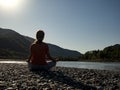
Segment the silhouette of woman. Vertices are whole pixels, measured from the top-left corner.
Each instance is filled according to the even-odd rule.
[[[41,30],[39,30],[36,34],[36,38],[35,42],[31,45],[30,50],[30,56],[28,60],[28,66],[30,70],[49,70],[56,65],[56,61],[58,60],[56,60],[50,56],[49,49],[48,45],[45,43],[43,41],[45,33]],[[49,62],[47,62],[47,60],[52,60]]]

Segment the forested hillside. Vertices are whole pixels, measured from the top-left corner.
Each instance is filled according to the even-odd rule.
[[[13,30],[8,29],[4,29],[0,28],[0,58],[28,58],[29,54],[29,49],[32,42],[33,44],[34,39],[30,37],[26,36],[24,36],[18,33]],[[82,54],[77,51],[65,49],[55,45],[51,44],[48,43],[48,45],[50,49],[50,54],[54,57],[78,57]]]
[[[109,46],[107,47],[102,50],[98,50],[90,51],[87,52],[80,57],[80,59],[88,60],[101,61],[120,61],[120,44],[115,44],[117,45]]]

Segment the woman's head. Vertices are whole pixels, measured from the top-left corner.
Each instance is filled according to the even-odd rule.
[[[45,33],[43,32],[45,31],[40,30],[38,31],[37,31],[36,35],[36,39],[40,42],[42,42],[44,38]]]

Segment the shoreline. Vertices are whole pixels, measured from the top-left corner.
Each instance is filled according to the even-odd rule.
[[[120,63],[111,62],[107,63],[109,62],[104,63],[106,62],[102,63],[104,62],[85,62],[75,61],[77,62],[73,61],[59,61],[56,66],[59,67],[64,67],[73,68],[84,69],[88,69],[103,70],[116,71],[120,71]],[[10,64],[8,63],[17,64],[26,64],[27,66],[27,62],[25,61],[12,60],[8,59],[10,60],[0,60],[0,63],[7,63]]]
[[[80,60],[58,60],[61,61],[65,61],[63,62],[67,61],[68,63],[68,61],[79,62],[94,62],[107,63],[120,63],[120,61],[116,61],[118,60],[120,59],[114,59],[111,61],[108,60],[110,59],[104,59],[103,60],[107,60],[106,61],[102,61],[102,60],[101,58],[101,60],[97,59],[99,60],[89,60],[84,59]],[[26,61],[28,59],[16,59],[12,58],[14,59],[10,58],[12,59],[6,58],[7,59],[3,58],[4,59],[0,58],[0,61]]]
[[[120,72],[118,71],[98,70],[88,69],[86,69],[71,68],[61,67],[57,67],[53,70],[55,71],[47,72],[43,72],[39,71],[35,72],[29,71],[29,68],[28,70],[27,65],[19,64],[6,64],[0,63],[0,89],[16,90],[17,89],[27,89],[32,90],[32,89],[36,90],[40,89],[45,90],[82,90],[107,90],[119,90],[120,88]]]

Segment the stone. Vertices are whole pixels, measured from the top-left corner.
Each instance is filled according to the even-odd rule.
[[[10,87],[8,87],[7,90],[16,90],[16,88]]]
[[[4,81],[0,81],[0,90],[6,88],[6,83]]]

